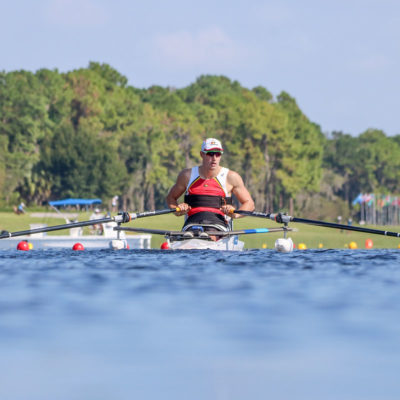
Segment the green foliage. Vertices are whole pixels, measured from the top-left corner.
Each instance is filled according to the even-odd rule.
[[[9,202],[11,194],[26,181],[32,180],[32,171],[40,159],[40,155],[38,143],[51,131],[52,123],[48,116],[48,105],[45,96],[40,89],[40,80],[31,72],[20,71],[6,74],[0,73],[0,142],[2,167],[0,183],[5,200]]]
[[[106,81],[106,88],[112,91],[116,85],[125,88],[128,82],[126,77],[122,75],[117,71],[107,64],[102,64],[95,62],[89,62],[89,70],[96,72],[100,76]]]
[[[358,137],[354,137],[338,132],[334,132],[331,138],[327,143],[324,159],[324,166],[344,177],[343,183],[335,193],[342,197],[350,204],[355,197],[361,192],[400,193],[400,142],[394,138],[386,137],[382,131],[376,130],[368,130]]]
[[[46,171],[48,180],[52,182],[51,191],[51,197],[55,198],[70,197],[112,197],[115,193],[120,191],[125,177],[124,172],[124,165],[117,159],[116,149],[109,145],[106,138],[99,137],[87,127],[81,127],[75,130],[72,124],[64,123],[58,130],[47,147],[52,150],[43,156],[41,170]]]
[[[352,199],[361,191],[399,191],[400,173],[400,136],[389,138],[381,131],[368,130],[357,138],[336,131],[328,138],[321,133],[320,127],[308,119],[291,96],[283,91],[275,100],[266,88],[258,86],[250,90],[224,76],[202,75],[192,84],[182,89],[154,86],[147,89],[139,89],[129,86],[126,78],[109,65],[91,62],[88,67],[64,73],[53,70],[42,69],[34,73],[24,71],[0,72],[0,203],[10,204],[23,200],[33,205],[45,203],[51,199],[72,196],[97,196],[106,201],[116,194],[121,196],[124,208],[138,210],[164,207],[166,195],[181,169],[199,164],[199,153],[202,140],[207,137],[216,137],[222,140],[225,150],[223,164],[240,173],[255,200],[258,210],[275,210],[295,207],[315,214],[326,203],[330,210],[320,211],[334,215],[334,203],[339,204],[343,213],[347,211]]]
[[[306,116],[301,111],[293,98],[283,91],[278,97],[278,104],[286,113],[288,118],[284,146],[281,153],[282,157],[281,161],[282,165],[278,175],[284,185],[284,193],[294,197],[302,191],[314,191],[318,189],[321,177],[321,168],[325,139],[319,127],[315,124],[310,122]]]
[[[252,89],[252,90],[260,100],[262,100],[268,102],[272,101],[273,97],[271,93],[265,88],[261,86],[258,86]]]

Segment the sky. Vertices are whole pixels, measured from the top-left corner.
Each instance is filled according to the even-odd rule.
[[[157,1],[153,0],[22,0],[16,1],[0,0],[0,71],[26,70],[35,71],[42,68],[55,69],[64,72],[87,67],[91,61],[109,64],[127,78],[130,85],[141,88],[157,85],[181,88],[192,83],[203,74],[223,75],[250,89],[261,84],[275,96],[284,90],[295,98],[302,111],[311,120],[320,125],[323,132],[341,131],[356,136],[370,128],[381,129],[388,135],[400,134],[399,106],[400,88],[400,2],[396,0],[338,0],[329,2],[318,0],[204,0],[200,1],[180,0]]]

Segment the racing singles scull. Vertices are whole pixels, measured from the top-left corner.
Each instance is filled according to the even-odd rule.
[[[118,225],[113,228],[117,233],[117,238],[110,241],[109,246],[113,249],[119,249],[128,248],[126,240],[120,235],[125,231],[161,235],[165,237],[170,249],[202,249],[225,250],[242,250],[244,245],[239,239],[240,235],[283,232],[283,237],[276,240],[275,249],[280,252],[291,252],[294,246],[292,240],[286,236],[288,232],[298,230],[287,225],[292,222],[307,224],[337,229],[361,232],[392,237],[400,238],[400,233],[355,226],[350,226],[327,222],[294,217],[279,213],[267,213],[236,210],[233,213],[272,220],[284,226],[273,228],[265,228],[234,230],[220,230],[218,226],[200,225],[186,226],[183,231],[164,230],[128,227],[122,227],[121,224],[129,223],[135,219],[172,213],[177,211],[177,208],[135,213],[122,212],[113,217],[107,217],[95,221],[97,223]],[[93,220],[51,226],[41,227],[23,231],[11,232],[4,230],[0,232],[0,238],[5,240],[18,237],[29,236],[42,233],[93,225]]]
[[[281,232],[293,231],[294,229],[286,227],[274,228],[266,228],[248,229],[228,231],[221,231],[215,230],[205,231],[202,225],[193,226],[191,230],[180,231],[162,230],[142,228],[122,227],[115,227],[114,230],[119,231],[125,231],[161,235],[166,238],[170,249],[175,250],[203,250],[207,249],[214,250],[242,251],[245,243],[239,240],[239,235]]]

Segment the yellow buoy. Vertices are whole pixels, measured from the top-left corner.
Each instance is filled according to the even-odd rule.
[[[267,244],[265,243],[263,243],[262,246],[263,249],[266,249],[267,248]]]
[[[33,246],[34,247],[32,243],[30,242],[28,242],[29,250],[33,250]]]
[[[353,241],[349,243],[349,248],[352,249],[357,249],[358,247],[356,242]]]
[[[298,249],[301,250],[306,250],[307,248],[307,246],[303,243],[299,243],[298,245]]]
[[[398,249],[400,249],[400,243],[398,246]]]
[[[318,248],[321,248],[319,249],[323,248],[323,244],[321,243],[319,243]]]

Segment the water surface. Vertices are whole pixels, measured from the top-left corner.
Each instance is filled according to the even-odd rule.
[[[297,251],[283,255],[270,250],[252,250],[241,252],[188,251],[180,252],[149,250],[122,251],[98,250],[75,252],[68,250],[39,250],[28,252],[9,250],[0,253],[0,399],[75,399],[321,399],[400,399],[400,250],[359,250],[355,251],[319,250]]]

